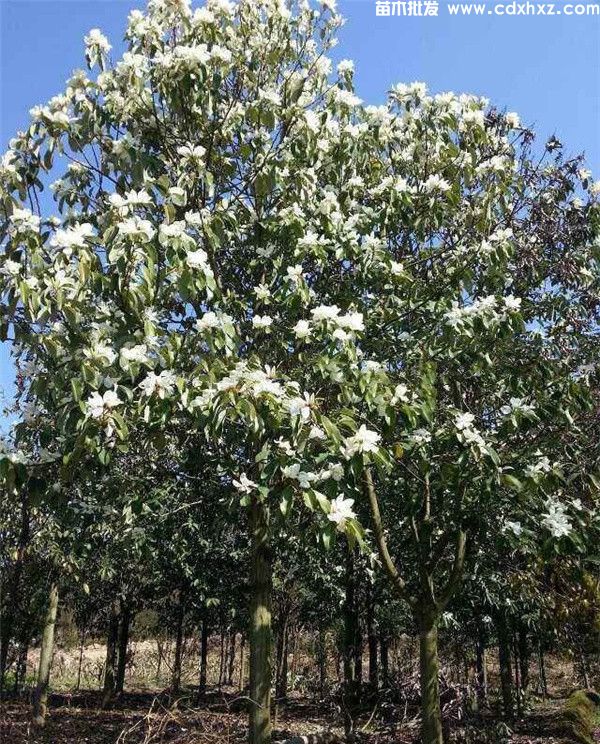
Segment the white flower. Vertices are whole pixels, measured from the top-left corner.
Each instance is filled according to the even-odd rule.
[[[81,224],[56,231],[50,242],[50,246],[62,249],[71,249],[75,247],[83,247],[87,238],[92,237],[94,233],[93,226],[88,223],[79,223]]]
[[[399,402],[409,402],[409,390],[406,385],[401,383],[396,386],[391,402],[392,405],[395,405]]]
[[[343,495],[340,495],[330,503],[330,510],[327,516],[329,520],[335,524],[338,531],[343,532],[346,530],[347,524],[348,521],[354,519],[356,515],[352,508],[354,503],[354,499],[345,499]]]
[[[107,39],[98,28],[92,28],[84,38],[85,45],[89,48],[95,48],[104,54],[108,53],[112,48]]]
[[[269,301],[271,297],[271,292],[268,286],[264,284],[260,284],[254,287],[254,292],[258,300],[265,302]]]
[[[354,72],[354,62],[348,59],[344,59],[339,62],[337,66],[337,71],[340,76],[345,74]]]
[[[572,526],[566,513],[564,505],[557,501],[549,500],[546,505],[548,511],[542,518],[541,524],[549,530],[553,537],[558,538],[568,535],[572,530]]]
[[[21,272],[22,266],[20,262],[14,261],[11,259],[6,259],[2,269],[2,273],[6,275],[16,276]]]
[[[444,192],[450,189],[450,183],[437,174],[431,174],[426,180],[423,185],[424,189],[428,192],[432,192],[437,191]]]
[[[456,428],[460,431],[467,429],[472,428],[475,416],[469,413],[460,413],[455,416],[455,421],[454,421]]]
[[[364,331],[364,319],[362,313],[357,312],[353,312],[339,317],[335,321],[339,327],[352,331]]]
[[[144,344],[140,344],[129,347],[125,347],[121,348],[120,353],[121,360],[124,362],[144,363],[147,359],[147,346]]]
[[[193,269],[202,268],[206,268],[208,260],[208,256],[206,252],[202,249],[198,249],[194,251],[189,251],[186,256],[186,263],[189,267]]]
[[[149,397],[156,393],[159,398],[163,399],[172,393],[176,383],[176,377],[173,372],[164,369],[158,376],[153,372],[149,372],[145,379],[141,382],[139,386],[144,394]]]
[[[430,432],[422,428],[415,429],[410,435],[408,439],[412,442],[419,445],[431,442],[432,438]]]
[[[302,280],[303,276],[303,272],[302,265],[291,266],[287,267],[287,277],[290,281],[294,283],[298,283]]]
[[[122,404],[122,402],[114,390],[108,390],[102,395],[95,391],[88,399],[86,403],[86,407],[88,414],[93,418],[100,418],[112,409]]]
[[[119,235],[136,238],[145,238],[149,241],[154,237],[155,231],[152,223],[148,220],[142,219],[136,215],[120,222],[118,226]]]
[[[509,127],[516,129],[521,127],[519,115],[515,112],[507,112],[505,116],[505,120]]]
[[[40,218],[32,213],[30,209],[14,207],[9,219],[12,226],[13,226],[20,230],[37,231],[40,226]]]
[[[505,526],[505,530],[511,531],[516,537],[520,537],[523,531],[523,528],[520,522],[516,521],[506,521]]]
[[[356,454],[372,452],[377,451],[379,442],[382,437],[377,432],[370,430],[363,424],[360,427],[356,434],[346,439],[342,451],[346,459],[349,459]]]
[[[321,305],[311,310],[311,314],[314,321],[329,320],[336,319],[340,312],[340,308],[335,305],[331,306]]]
[[[211,328],[215,328],[220,326],[221,322],[217,314],[211,311],[208,311],[200,318],[196,322],[196,326],[197,330],[201,332]]]
[[[191,146],[193,145],[185,145],[177,148],[177,153],[185,160],[190,160],[201,161],[204,157],[206,153],[206,149],[199,145]]]
[[[289,412],[292,417],[300,416],[303,421],[309,420],[311,415],[311,405],[313,401],[308,393],[304,393],[304,397],[298,397],[290,399],[287,403],[287,407]]]
[[[236,489],[245,494],[251,493],[254,489],[258,488],[258,485],[247,477],[246,473],[242,473],[239,478],[239,480],[233,480],[233,484]]]
[[[352,92],[339,88],[333,88],[333,94],[335,101],[338,105],[344,105],[350,107],[355,107],[361,104],[362,100]]]
[[[268,332],[271,328],[273,320],[270,316],[266,315],[262,316],[256,314],[252,319],[252,324],[254,328],[267,331]]]
[[[394,261],[391,261],[390,266],[390,270],[393,276],[399,276],[403,274],[404,272],[404,267],[402,263]]]
[[[310,323],[306,320],[299,320],[295,325],[293,329],[295,336],[299,339],[305,339],[309,337],[311,333]]]
[[[520,310],[522,299],[512,295],[505,296],[504,301],[506,309],[510,312],[517,312]]]
[[[308,436],[309,440],[322,440],[326,439],[325,432],[319,426],[313,425],[310,430]]]

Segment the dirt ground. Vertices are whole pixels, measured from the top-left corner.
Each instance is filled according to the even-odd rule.
[[[247,739],[246,717],[247,699],[237,685],[220,688],[213,686],[197,706],[197,650],[191,642],[187,648],[183,691],[175,698],[168,693],[172,648],[147,641],[133,644],[126,679],[126,693],[115,700],[110,710],[101,710],[101,683],[105,646],[98,644],[86,645],[80,658],[79,649],[57,650],[53,661],[52,682],[54,691],[50,698],[50,710],[44,730],[33,729],[30,724],[29,694],[7,697],[0,705],[0,744],[240,744]],[[492,695],[490,708],[479,715],[465,713],[464,686],[450,682],[442,686],[442,701],[450,744],[565,744],[565,739],[555,732],[556,714],[577,685],[571,665],[561,660],[547,660],[551,693],[546,700],[532,693],[527,711],[507,731],[494,713],[495,702]],[[418,740],[418,689],[416,669],[410,672],[410,663],[400,685],[371,699],[355,716],[356,744],[416,744]],[[334,693],[321,702],[315,702],[315,691],[307,688],[300,661],[293,688],[286,702],[277,706],[274,725],[274,742],[282,741],[289,737],[327,731],[341,736],[343,715]],[[209,659],[209,681],[219,678],[218,646],[211,644]],[[28,658],[28,686],[30,690],[38,653],[33,649]],[[236,682],[247,673],[246,661],[240,670],[239,655],[233,677]],[[497,688],[495,661],[490,657],[490,688]],[[71,693],[79,676],[81,691]],[[595,737],[600,743],[600,725]]]

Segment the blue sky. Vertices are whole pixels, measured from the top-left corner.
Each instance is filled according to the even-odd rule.
[[[348,57],[355,61],[358,94],[369,103],[381,102],[385,92],[394,82],[425,81],[433,92],[449,90],[485,95],[501,108],[517,111],[525,123],[533,125],[543,137],[556,133],[571,153],[586,151],[589,165],[600,176],[600,17],[555,16],[449,17],[445,0],[440,0],[438,17],[376,17],[374,0],[340,0],[338,6],[348,21],[340,33],[340,43],[333,56],[337,59]],[[3,150],[15,131],[26,126],[28,109],[60,92],[72,70],[83,65],[83,36],[91,27],[100,27],[118,51],[129,9],[145,7],[139,0],[0,0],[0,141]],[[10,390],[12,372],[6,349],[0,349],[0,387]],[[557,0],[556,7],[561,8],[566,0]]]

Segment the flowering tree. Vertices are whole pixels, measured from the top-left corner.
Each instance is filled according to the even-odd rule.
[[[565,160],[556,141],[549,142],[541,158],[533,155],[533,136],[513,114],[501,115],[478,98],[445,94],[429,98],[422,83],[394,87],[387,107],[365,110],[367,126],[376,119],[377,161],[366,174],[359,201],[364,235],[360,257],[348,267],[366,329],[357,348],[360,359],[341,383],[340,405],[353,410],[353,424],[341,410],[342,447],[370,506],[372,524],[382,563],[398,593],[412,606],[421,637],[421,677],[424,743],[442,742],[438,689],[437,630],[439,618],[457,590],[466,565],[489,540],[489,525],[505,526],[518,537],[522,527],[514,517],[523,515],[557,540],[571,533],[573,507],[561,500],[562,478],[577,465],[577,435],[581,414],[590,407],[590,382],[596,371],[598,306],[598,189],[578,159]],[[393,557],[394,550],[407,559],[401,568]],[[370,471],[369,462],[379,467],[377,476]]]
[[[41,411],[57,412],[58,425],[48,430],[70,471],[84,451],[93,450],[106,465],[115,449],[125,447],[134,425],[160,431],[175,416],[184,418],[193,430],[205,431],[230,468],[229,475],[249,512],[253,545],[251,662],[252,742],[269,740],[270,646],[270,507],[275,502],[286,515],[296,492],[304,491],[307,506],[319,513],[326,540],[336,528],[361,537],[348,500],[335,498],[343,472],[337,447],[327,447],[328,432],[320,427],[314,384],[322,384],[325,358],[303,353],[308,337],[334,326],[338,337],[350,340],[364,328],[348,297],[344,308],[319,307],[319,293],[344,265],[335,243],[349,228],[340,218],[335,189],[344,182],[348,201],[361,163],[353,158],[356,148],[352,111],[360,103],[351,91],[351,65],[341,64],[337,80],[330,80],[331,64],[324,55],[339,19],[328,2],[317,12],[304,3],[210,1],[195,12],[184,2],[152,0],[147,13],[131,12],[127,34],[129,49],[116,65],[108,65],[109,42],[95,29],[86,38],[88,62],[102,69],[95,80],[77,71],[64,94],[32,110],[32,124],[11,143],[0,173],[4,190],[4,330],[16,340],[15,352],[34,374],[22,395]],[[46,175],[64,169],[51,185],[60,217],[41,215],[37,196]],[[318,481],[327,495],[313,489]]]
[[[315,11],[305,2],[211,0],[195,11],[183,0],[150,0],[147,13],[132,11],[127,30],[128,50],[118,62],[109,65],[110,42],[96,29],[86,37],[88,64],[101,67],[95,79],[77,71],[63,94],[32,110],[32,124],[13,140],[0,168],[3,191],[2,330],[17,342],[15,353],[30,374],[21,391],[36,415],[51,414],[38,442],[50,442],[70,473],[84,452],[93,451],[105,465],[140,429],[162,438],[174,429],[199,435],[221,465],[217,476],[233,488],[248,511],[251,543],[251,743],[270,741],[270,596],[273,529],[279,516],[286,518],[300,493],[327,546],[337,531],[362,540],[350,491],[365,495],[382,562],[399,594],[412,605],[422,639],[423,741],[441,742],[437,676],[437,623],[460,582],[472,538],[482,520],[514,520],[515,493],[555,533],[568,531],[567,506],[540,503],[538,481],[561,470],[543,451],[548,435],[570,429],[577,407],[584,405],[595,345],[597,294],[597,188],[578,160],[564,160],[554,139],[541,163],[532,157],[531,136],[514,114],[500,115],[479,98],[446,94],[428,98],[423,84],[396,85],[384,107],[363,106],[352,90],[353,64],[341,62],[334,77],[326,54],[340,21],[330,0]],[[59,217],[41,215],[37,192],[58,171],[52,186]],[[387,543],[412,559],[413,574],[402,577]],[[380,511],[380,500],[400,527],[387,534]],[[586,204],[576,194],[588,190],[592,200]]]

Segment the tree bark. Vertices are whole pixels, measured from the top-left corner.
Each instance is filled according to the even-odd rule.
[[[443,744],[442,720],[439,693],[439,672],[437,616],[424,612],[419,619],[420,678],[422,723],[421,724],[421,734],[422,744]]]
[[[205,616],[202,620],[201,628],[200,651],[199,680],[199,697],[205,696],[207,684],[207,668],[208,646],[208,636],[209,638],[208,623]]]
[[[487,665],[485,639],[481,628],[479,628],[476,644],[476,664],[477,686],[477,701],[480,708],[487,703]]]
[[[77,680],[76,685],[76,691],[79,691],[81,683],[83,656],[85,644],[86,634],[86,627],[84,626],[81,632],[79,653],[78,666]]]
[[[504,613],[501,611],[496,614],[495,621],[498,639],[499,661],[502,697],[504,717],[510,720],[514,719],[514,701],[512,680],[511,654],[510,649],[509,634]]]
[[[29,542],[30,530],[29,505],[27,494],[24,492],[21,505],[21,524],[15,561],[10,580],[6,589],[0,588],[5,598],[5,613],[0,622],[0,695],[3,689],[7,663],[9,646],[12,638],[15,619],[20,605],[21,591],[21,578],[24,566],[26,551]]]
[[[390,686],[389,663],[389,643],[387,638],[382,637],[380,640],[380,653],[382,672],[382,681],[384,688],[388,688]]]
[[[327,657],[326,636],[325,632],[321,626],[319,626],[317,645],[317,656],[319,671],[319,690],[320,698],[323,699],[325,695],[325,691],[327,683]]]
[[[237,634],[235,630],[231,629],[230,633],[229,654],[229,663],[227,677],[227,682],[228,686],[232,686],[233,682],[235,667],[236,641]]]
[[[343,705],[345,734],[347,739],[351,739],[353,735],[353,721],[352,710],[356,704],[358,696],[357,663],[357,618],[355,604],[355,578],[354,555],[349,549],[346,560],[346,575],[345,598],[343,609],[343,618],[344,622],[343,633]]]
[[[251,553],[251,576],[250,627],[249,631],[250,647],[250,711],[249,744],[270,744],[272,727],[271,720],[271,609],[272,571],[269,537],[269,515],[267,506],[255,497],[250,508]]]
[[[115,680],[118,632],[119,626],[119,616],[120,602],[116,598],[111,604],[108,626],[106,652],[105,670],[103,686],[103,696],[101,706],[103,710],[108,707],[112,701],[115,691]]]
[[[531,656],[527,629],[525,625],[521,625],[519,629],[518,638],[518,646],[521,684],[521,688],[525,694],[528,690],[530,681],[530,656]]]
[[[33,707],[32,718],[34,725],[42,727],[45,723],[47,711],[48,691],[53,651],[55,629],[59,597],[57,584],[53,583],[50,588],[49,599],[42,637],[37,682],[33,697]]]
[[[123,694],[127,660],[127,654],[129,638],[129,633],[131,617],[131,611],[129,605],[122,603],[118,634],[115,692]]]
[[[277,636],[276,671],[276,697],[278,700],[287,698],[288,672],[288,617],[287,612],[284,612],[280,621],[280,627]]]
[[[182,657],[184,619],[185,610],[183,594],[179,590],[178,597],[176,615],[176,625],[175,648],[171,684],[171,691],[175,693],[179,692],[181,681]]]
[[[19,654],[17,660],[15,672],[14,685],[13,690],[14,694],[18,694],[21,688],[22,683],[26,679],[27,659],[29,644],[30,640],[27,633],[22,638],[19,649]]]
[[[375,693],[378,689],[379,676],[378,657],[378,641],[375,623],[375,602],[373,596],[373,591],[369,586],[367,598],[367,629],[369,656],[369,685]]]
[[[239,689],[241,692],[244,688],[245,676],[245,647],[246,641],[245,636],[242,632],[241,636],[240,647],[240,658],[239,681]]]

